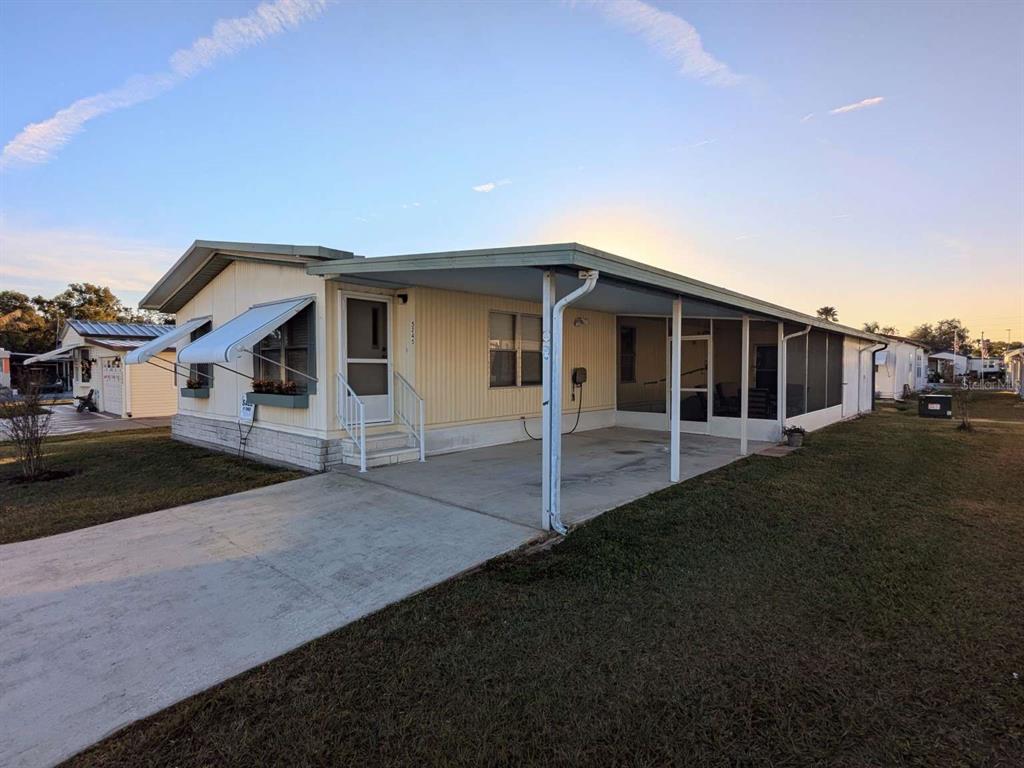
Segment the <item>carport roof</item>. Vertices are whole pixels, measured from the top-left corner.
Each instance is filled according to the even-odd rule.
[[[488,294],[539,301],[541,294],[541,269],[554,269],[558,274],[559,294],[578,284],[574,272],[581,270],[599,270],[600,278],[594,292],[578,302],[577,307],[628,314],[670,315],[672,298],[676,295],[684,296],[684,314],[708,316],[734,316],[738,312],[812,326],[876,342],[887,341],[881,336],[835,323],[577,243],[413,254],[370,258],[348,258],[308,264],[307,273],[356,283],[396,288],[421,286]]]

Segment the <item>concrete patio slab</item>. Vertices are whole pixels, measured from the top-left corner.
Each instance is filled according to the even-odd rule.
[[[541,527],[541,442],[525,441],[432,457],[425,463],[394,465],[373,470],[368,476],[371,481],[445,502],[463,505],[484,513],[526,525]],[[562,502],[564,523],[573,526],[611,509],[669,486],[669,434],[620,426],[577,433],[563,437]],[[739,459],[739,441],[735,439],[685,434],[681,436],[681,481],[699,475]],[[771,444],[750,440],[749,449],[752,453]]]
[[[526,543],[539,533],[534,529],[338,473],[328,473],[37,540],[0,546],[3,578],[0,582],[0,766],[50,766],[122,727],[385,606]]]

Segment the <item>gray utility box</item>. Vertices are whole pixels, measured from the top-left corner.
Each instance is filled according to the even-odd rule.
[[[952,396],[944,394],[923,394],[918,397],[919,409],[919,416],[929,418],[952,419]]]

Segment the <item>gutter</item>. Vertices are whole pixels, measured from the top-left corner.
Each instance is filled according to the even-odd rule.
[[[588,294],[595,288],[599,275],[598,270],[580,271],[579,277],[585,281],[581,286],[555,303],[552,309],[552,337],[551,374],[550,413],[549,424],[551,433],[544,436],[551,444],[549,519],[550,527],[562,536],[566,535],[567,529],[561,520],[560,506],[561,455],[562,403],[562,384],[561,377],[564,333],[563,314],[566,307]]]

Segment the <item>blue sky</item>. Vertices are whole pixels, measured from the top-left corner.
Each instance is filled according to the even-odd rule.
[[[5,288],[50,295],[72,280],[104,281],[132,303],[195,238],[321,244],[369,255],[576,240],[807,311],[831,303],[849,324],[875,319],[907,331],[915,324],[955,315],[994,339],[1024,336],[1024,85],[1021,34],[1024,6],[1011,3],[507,3],[318,3],[314,0],[277,0],[257,18],[257,3],[4,3],[0,8],[0,280]]]

